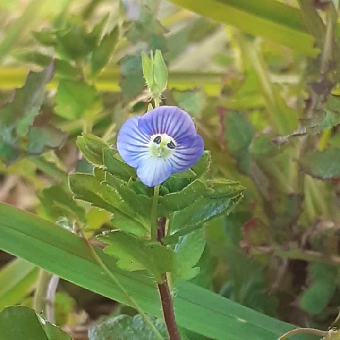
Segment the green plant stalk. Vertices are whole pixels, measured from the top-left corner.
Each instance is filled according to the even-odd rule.
[[[170,290],[171,295],[173,292],[173,278],[172,273],[168,272],[169,273],[166,273],[167,282]],[[166,219],[165,226],[165,236],[170,236],[171,228],[171,223],[170,219]]]
[[[151,226],[151,239],[152,241],[156,241],[157,239],[157,231],[158,227],[157,222],[157,210],[159,195],[159,185],[158,185],[154,187],[154,194],[152,203],[151,218],[150,222]]]
[[[49,273],[42,269],[40,269],[40,270],[37,282],[37,286],[34,294],[33,303],[33,307],[38,314],[45,311],[46,298],[46,294],[49,282],[50,277]]]
[[[82,238],[89,250],[94,259],[107,275],[114,283],[123,293],[131,303],[131,304],[138,312],[143,318],[145,322],[149,325],[158,340],[164,340],[162,336],[154,325],[149,318],[144,312],[142,309],[132,297],[124,287],[108,268],[101,259],[95,251],[91,244],[90,243],[86,238],[83,232],[84,231],[80,231]]]

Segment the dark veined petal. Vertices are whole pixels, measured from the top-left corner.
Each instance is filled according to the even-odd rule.
[[[182,140],[182,144],[178,145],[173,155],[169,158],[172,166],[172,173],[175,173],[187,170],[197,163],[201,157],[204,151],[204,143],[203,138],[199,135],[197,135],[192,137],[188,137]]]
[[[119,132],[117,140],[117,148],[120,155],[127,164],[133,167],[137,167],[141,160],[148,157],[148,145],[150,137],[143,133],[138,127],[138,122],[141,117],[134,117],[127,120],[122,126]]]
[[[177,141],[188,136],[192,136],[196,135],[196,129],[190,116],[188,113],[174,106],[162,106],[148,112],[139,120],[138,125],[139,129],[145,134],[148,135],[161,134],[165,133],[173,138]]]
[[[140,180],[144,184],[149,187],[153,187],[154,186],[159,185],[167,179],[169,178],[172,172],[172,166],[170,163],[169,159],[150,157],[150,158],[142,160],[139,164],[137,168],[137,175]]]

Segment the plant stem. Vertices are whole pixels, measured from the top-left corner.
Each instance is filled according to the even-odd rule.
[[[158,227],[157,222],[157,210],[159,195],[159,185],[158,185],[154,187],[154,193],[152,205],[151,216],[151,240],[156,241],[157,239],[157,231]]]
[[[175,318],[173,303],[167,280],[166,274],[162,274],[162,283],[158,283],[158,288],[160,295],[162,306],[164,318],[167,328],[169,335],[170,340],[180,340],[180,337],[178,329]]]
[[[160,106],[160,98],[154,97],[154,101],[155,107],[156,108]]]
[[[46,298],[46,293],[49,281],[50,275],[49,273],[42,269],[40,269],[37,285],[34,295],[33,303],[33,307],[37,313],[39,313],[44,312],[45,308]]]
[[[310,328],[298,328],[300,329],[295,329],[290,331],[286,333],[277,340],[285,340],[294,335],[303,333],[306,334],[313,334],[324,337],[328,335],[327,334],[328,332]]]
[[[149,318],[138,304],[135,299],[131,296],[130,296],[128,292],[115,276],[112,273],[99,256],[94,249],[90,243],[86,238],[82,230],[80,230],[80,234],[81,234],[83,240],[87,246],[91,254],[95,260],[100,266],[107,275],[122,292],[126,295],[127,299],[131,302],[131,306],[134,307],[143,318],[145,322],[149,325],[158,340],[164,340],[162,336]]]
[[[49,281],[46,294],[46,311],[45,309],[46,316],[46,320],[50,322],[51,323],[55,324],[55,298],[57,289],[59,282],[59,276],[53,274]]]
[[[162,277],[162,282],[158,284],[158,288],[160,296],[162,307],[164,319],[166,324],[170,340],[180,340],[179,332],[175,318],[173,302],[172,298],[167,279],[167,274],[163,272]],[[158,223],[157,238],[158,242],[165,246],[162,240],[166,232],[165,228],[166,224],[166,218],[161,218]]]

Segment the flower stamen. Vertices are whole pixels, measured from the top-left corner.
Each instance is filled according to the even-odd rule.
[[[161,136],[156,136],[153,140],[154,143],[159,144],[161,143]]]
[[[151,136],[149,147],[150,153],[154,156],[158,158],[163,158],[165,159],[169,157],[173,154],[174,150],[176,147],[176,143],[173,138],[167,135],[168,134],[163,134],[161,135],[157,135]]]
[[[176,146],[172,140],[167,144],[167,145],[169,149],[175,149]]]

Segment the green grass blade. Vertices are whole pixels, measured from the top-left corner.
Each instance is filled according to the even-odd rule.
[[[42,219],[34,215],[4,204],[0,204],[0,235],[0,249],[21,257],[69,281],[120,302],[129,305],[130,301],[112,282],[105,274],[91,255],[84,241],[78,237],[50,222]],[[176,287],[175,302],[176,318],[180,326],[213,339],[222,340],[238,340],[249,339],[250,335],[252,340],[276,340],[279,335],[295,327],[261,314],[255,311],[237,304],[214,293],[187,282],[182,282]],[[101,249],[96,249],[99,256],[129,293],[147,313],[157,316],[161,316],[161,311],[158,294],[154,281],[144,273],[130,273],[121,271],[116,267],[113,259],[103,253]],[[299,336],[294,340],[314,339],[310,337]]]
[[[294,8],[272,0],[259,0],[255,1],[243,0],[180,0],[170,0],[172,3],[190,10],[220,22],[237,27],[243,31],[253,35],[261,36],[299,51],[311,56],[316,56],[317,50],[313,48],[314,39],[308,32],[303,22],[299,9]]]
[[[21,301],[33,291],[38,274],[38,269],[36,266],[21,259],[15,259],[5,266],[0,272],[0,311],[7,306],[8,306],[20,303]]]

